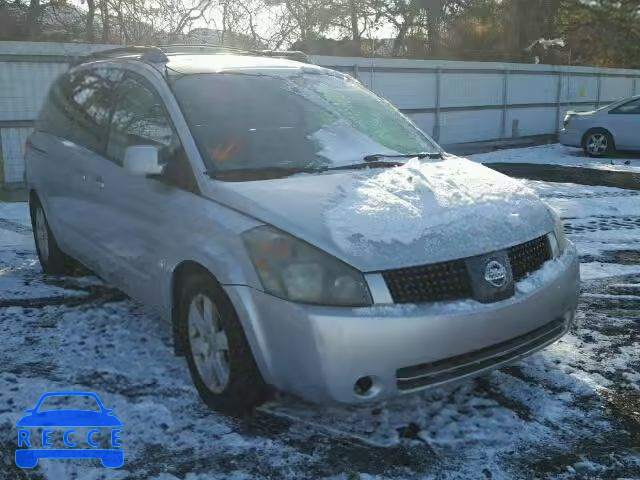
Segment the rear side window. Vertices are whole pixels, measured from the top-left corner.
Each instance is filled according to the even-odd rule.
[[[107,126],[115,88],[122,75],[121,71],[104,67],[87,70],[83,70],[67,73],[53,85],[38,122],[37,129],[64,138],[93,151],[101,153],[103,148]]]

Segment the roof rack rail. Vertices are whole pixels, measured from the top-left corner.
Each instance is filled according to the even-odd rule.
[[[305,53],[301,51],[294,50],[290,51],[268,50],[260,50],[255,52],[262,56],[267,56],[277,58],[283,58],[292,60],[304,63],[312,63],[311,58]]]
[[[159,48],[166,53],[188,53],[213,51],[217,52],[222,51],[228,51],[259,56],[264,56],[289,59],[305,63],[312,63],[310,57],[302,51],[298,51],[260,50],[229,46],[217,44],[171,44],[167,45],[160,45]]]
[[[73,63],[74,66],[83,63],[96,60],[102,60],[114,58],[131,57],[149,63],[160,63],[167,62],[168,58],[164,52],[160,48],[153,46],[125,46],[106,50],[98,51],[88,55],[77,58]]]
[[[162,44],[157,47],[166,53],[191,53],[202,52],[206,53],[210,51],[231,51],[245,53],[251,52],[251,50],[243,48],[216,44],[184,44],[177,43],[173,44]]]
[[[304,52],[296,51],[256,50],[213,44],[170,44],[172,45],[149,46],[131,46],[121,47],[100,51],[84,56],[78,58],[73,64],[74,66],[89,61],[131,57],[144,62],[153,63],[163,63],[168,61],[167,54],[192,53],[216,53],[228,51],[240,54],[262,56],[278,58],[283,58],[305,63],[312,63],[310,59]]]

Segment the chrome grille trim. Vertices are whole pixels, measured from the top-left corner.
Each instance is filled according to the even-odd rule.
[[[567,325],[563,318],[558,318],[543,326],[518,337],[468,353],[431,362],[401,368],[396,371],[396,380],[398,389],[403,391],[419,389],[489,368],[495,365],[508,362],[533,350],[540,348],[553,341],[563,334]]]

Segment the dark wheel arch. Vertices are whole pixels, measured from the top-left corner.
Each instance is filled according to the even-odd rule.
[[[60,248],[51,229],[44,207],[37,193],[34,189],[30,189],[29,194],[29,203],[28,205],[32,229],[38,257],[44,273],[48,274],[72,276],[77,274],[79,270],[79,263],[74,259],[63,251]],[[44,216],[48,233],[49,255],[45,261],[41,255],[40,246],[36,238],[36,227],[35,214],[38,209],[41,210]]]
[[[257,364],[242,323],[231,300],[220,283],[213,274],[199,263],[191,261],[186,261],[176,267],[172,280],[171,290],[172,294],[172,325],[174,337],[174,346],[176,353],[185,356],[194,384],[202,400],[211,408],[225,413],[238,414],[246,412],[258,405],[265,399],[269,391]],[[190,301],[196,296],[206,294],[221,313],[220,321],[223,326],[222,330],[228,339],[228,354],[230,358],[230,377],[229,382],[222,391],[213,390],[203,379],[195,360],[189,339],[188,321],[186,315]]]
[[[200,264],[194,261],[183,261],[174,269],[171,282],[171,318],[174,347],[174,353],[178,356],[184,356],[185,352],[185,347],[179,334],[179,320],[178,309],[182,285],[185,279],[193,275],[206,275],[212,278],[212,280],[219,284],[218,280],[210,271]]]
[[[30,189],[28,199],[28,203],[29,213],[32,214],[34,209],[37,205],[42,205],[42,203],[37,193],[34,189]]]

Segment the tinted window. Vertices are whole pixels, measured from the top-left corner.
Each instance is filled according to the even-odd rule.
[[[101,152],[104,144],[104,137],[107,126],[115,88],[122,75],[120,71],[106,68],[96,68],[97,69],[75,71],[64,75],[53,86],[44,107],[38,123],[38,128],[44,131],[72,141],[77,144],[97,152]]]
[[[639,100],[635,100],[627,103],[616,108],[610,113],[623,114],[640,114],[640,98]]]
[[[118,90],[116,106],[113,115],[107,147],[107,157],[119,165],[123,165],[125,149],[129,146],[136,145],[153,145],[159,147],[159,155],[162,163],[166,165],[176,154],[181,149],[179,140],[172,127],[170,119],[164,108],[163,103],[159,96],[141,80],[134,78],[128,77],[123,80]]]
[[[357,163],[366,155],[377,153],[400,154],[437,151],[438,147],[389,103],[377,97],[357,82],[340,76],[310,72],[277,76],[226,73],[189,75],[174,80],[173,89],[208,168],[219,178],[226,179],[239,170],[251,171],[268,168],[309,169]]]

